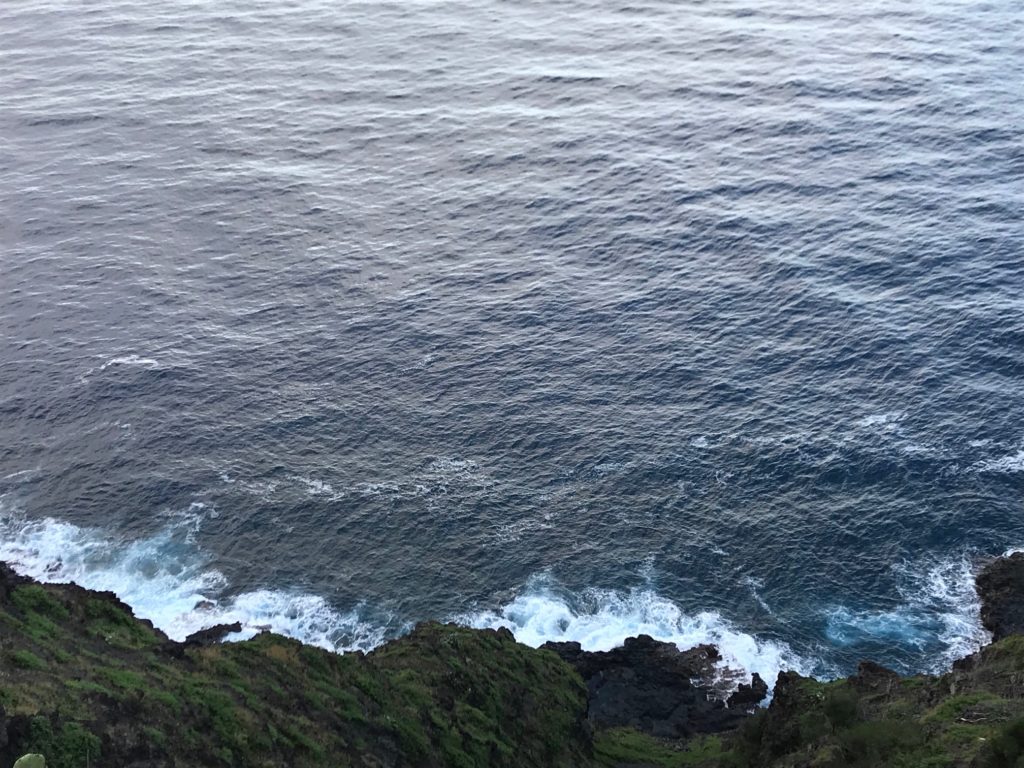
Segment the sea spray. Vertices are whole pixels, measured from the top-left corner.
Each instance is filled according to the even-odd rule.
[[[980,623],[980,602],[974,587],[976,568],[974,560],[968,553],[932,561],[905,562],[895,566],[899,602],[885,610],[851,608],[845,605],[830,606],[823,611],[828,639],[837,646],[846,647],[875,644],[893,645],[918,649],[932,661],[924,666],[925,671],[937,673],[947,670],[954,661],[976,651],[991,639]]]
[[[805,659],[782,641],[760,638],[741,631],[715,611],[705,611],[689,614],[669,600],[646,588],[625,591],[589,589],[578,595],[560,595],[548,577],[538,577],[531,580],[523,592],[501,608],[460,615],[455,620],[477,628],[505,627],[511,630],[519,641],[536,647],[548,641],[578,641],[584,650],[603,651],[620,645],[625,638],[645,634],[662,641],[675,643],[681,650],[711,642],[719,648],[724,665],[732,669],[759,673],[765,680],[774,681],[780,671],[795,670],[803,674],[834,675],[835,671],[822,662]]]
[[[210,568],[193,541],[198,522],[195,507],[150,537],[123,541],[106,533],[50,518],[31,520],[0,510],[0,558],[28,576],[47,582],[74,582],[89,589],[113,592],[131,606],[136,615],[149,620],[173,639],[182,640],[189,634],[215,624],[241,622],[243,630],[232,639],[248,638],[265,629],[334,651],[369,650],[383,642],[390,628],[386,622],[372,622],[362,619],[363,605],[346,612],[338,612],[321,596],[292,591],[263,589],[227,595],[228,581],[218,570]]]
[[[90,589],[112,591],[175,640],[206,627],[238,621],[244,629],[229,639],[244,639],[266,629],[335,651],[368,650],[411,628],[411,623],[361,603],[341,611],[322,596],[294,590],[265,588],[233,593],[225,576],[208,563],[196,541],[197,531],[210,511],[199,504],[169,518],[164,527],[148,537],[131,540],[52,518],[30,519],[4,508],[0,497],[0,557],[25,574],[42,581],[77,583]],[[757,673],[772,681],[780,671],[789,669],[822,677],[837,677],[842,671],[829,658],[828,646],[799,652],[781,639],[746,633],[717,611],[687,612],[648,585],[630,590],[588,589],[571,593],[546,574],[530,579],[513,599],[497,607],[457,613],[445,618],[476,628],[507,626],[522,643],[537,647],[548,641],[577,641],[587,650],[608,650],[628,637],[643,634],[687,648],[706,642],[718,645],[725,667]],[[823,609],[825,636],[833,647],[847,648],[883,643],[915,649],[935,661],[926,665],[931,672],[947,668],[954,659],[976,650],[988,637],[979,622],[972,561],[965,555],[926,565],[899,565],[899,603],[888,610],[857,609],[839,605]]]

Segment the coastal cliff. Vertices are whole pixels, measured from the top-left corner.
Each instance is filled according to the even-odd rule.
[[[0,563],[0,768],[31,752],[43,753],[50,767],[138,766],[598,766],[808,767],[873,766],[995,768],[1024,764],[1024,554],[993,560],[977,577],[983,620],[996,642],[958,662],[946,675],[903,677],[867,661],[849,678],[823,683],[788,671],[779,675],[769,707],[760,708],[769,686],[757,676],[743,681],[720,669],[717,649],[707,645],[684,651],[641,635],[606,653],[591,653],[570,642],[533,649],[516,642],[510,632],[428,623],[368,654],[337,655],[269,632],[236,644],[218,642],[233,626],[215,627],[178,643],[171,640],[110,593],[91,592],[74,585],[38,584]]]

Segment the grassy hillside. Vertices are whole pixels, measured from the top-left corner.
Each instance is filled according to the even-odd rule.
[[[90,592],[73,585],[41,585],[19,578],[0,564],[0,768],[27,752],[42,752],[54,768],[94,766],[570,766],[703,766],[707,768],[864,766],[998,768],[1024,765],[1024,636],[1010,636],[963,661],[949,675],[902,678],[869,663],[850,679],[823,683],[790,673],[780,676],[772,706],[749,719],[735,732],[672,743],[624,727],[594,731],[587,722],[587,692],[577,673],[553,653],[520,645],[505,631],[476,630],[430,623],[370,654],[337,655],[268,633],[245,642],[190,647],[169,641],[110,594]]]
[[[370,655],[338,655],[269,633],[249,641],[184,649],[138,619],[112,595],[91,593],[73,586],[28,584],[0,591],[0,700],[6,715],[6,738],[0,736],[0,763],[9,765],[24,752],[42,752],[56,768],[96,765],[309,766],[387,765],[460,766],[580,765],[589,762],[589,741],[584,725],[587,697],[578,676],[553,653],[533,650],[515,642],[510,633],[427,624]]]

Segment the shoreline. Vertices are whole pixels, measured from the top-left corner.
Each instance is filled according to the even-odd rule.
[[[238,625],[218,625],[175,642],[113,595],[70,584],[42,584],[0,563],[0,707],[0,767],[26,752],[41,752],[57,765],[171,766],[204,765],[319,765],[468,766],[483,765],[663,766],[834,766],[870,764],[863,760],[903,760],[905,765],[997,766],[996,746],[1016,737],[1003,733],[1024,716],[1024,594],[1024,553],[994,559],[976,577],[983,619],[995,642],[960,660],[946,674],[901,676],[869,661],[850,677],[823,682],[784,670],[773,682],[736,673],[723,678],[720,652],[711,644],[685,650],[641,635],[608,652],[588,652],[572,641],[533,648],[519,643],[507,629],[477,629],[429,621],[369,652],[338,654],[267,632],[239,642],[218,642]],[[759,706],[771,688],[774,694],[768,707]]]
[[[973,583],[977,553],[966,551],[933,552],[891,567],[893,584],[882,594],[831,599],[817,594],[797,615],[781,596],[760,610],[727,598],[728,585],[717,588],[719,573],[705,598],[695,602],[658,578],[630,577],[617,587],[606,584],[569,586],[547,573],[535,574],[500,592],[481,594],[482,603],[452,599],[419,611],[414,600],[399,609],[389,599],[396,587],[363,600],[358,586],[330,600],[318,581],[267,579],[237,583],[232,573],[219,571],[206,552],[189,545],[187,538],[197,522],[160,524],[158,533],[128,540],[51,518],[30,521],[12,516],[0,559],[18,563],[15,567],[45,582],[73,581],[89,588],[115,591],[139,614],[178,640],[213,624],[241,622],[245,638],[265,628],[330,650],[367,651],[411,629],[420,620],[450,621],[475,628],[508,627],[522,643],[535,647],[551,642],[578,641],[587,650],[609,650],[633,635],[646,634],[684,649],[704,643],[715,643],[731,668],[756,671],[768,681],[787,668],[830,679],[854,672],[860,657],[869,656],[904,673],[945,671],[953,661],[987,642],[979,621]]]

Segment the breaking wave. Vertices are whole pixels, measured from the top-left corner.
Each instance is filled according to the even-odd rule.
[[[5,509],[0,496],[0,557],[21,572],[43,582],[75,582],[87,588],[114,592],[142,618],[148,619],[174,639],[181,640],[191,633],[216,624],[240,622],[242,631],[228,639],[244,639],[266,629],[334,651],[369,650],[410,628],[412,624],[363,605],[340,611],[321,596],[294,590],[265,588],[233,594],[223,573],[210,566],[194,539],[204,517],[213,513],[200,504],[172,517],[163,529],[150,537],[131,540],[52,518],[33,520]],[[746,633],[716,611],[687,612],[649,587],[626,590],[588,589],[575,594],[562,589],[551,577],[544,575],[531,579],[514,599],[496,608],[464,612],[447,618],[475,628],[508,627],[522,643],[537,647],[548,641],[577,641],[586,650],[609,650],[631,636],[646,634],[684,649],[703,643],[715,643],[723,656],[723,665],[735,671],[757,672],[769,683],[787,668],[821,677],[837,677],[840,669],[827,660],[827,647],[812,656],[795,651],[785,640]],[[887,611],[860,610],[840,605],[825,610],[827,640],[837,649],[879,643],[935,652],[935,672],[989,640],[980,624],[972,561],[962,556],[923,568],[902,568],[899,604]]]
[[[590,589],[579,595],[560,595],[547,577],[538,577],[531,581],[521,595],[499,609],[466,614],[456,617],[457,621],[479,629],[505,627],[511,630],[519,641],[535,647],[549,641],[576,641],[586,650],[603,651],[620,645],[625,638],[645,634],[685,649],[704,643],[714,643],[722,654],[724,665],[732,669],[758,673],[771,684],[782,670],[795,670],[805,674],[828,674],[829,670],[820,662],[807,659],[794,652],[785,642],[758,637],[739,630],[717,612],[709,611],[688,614],[673,602],[648,589],[623,591]]]
[[[151,537],[125,541],[100,531],[49,518],[33,521],[0,510],[0,558],[22,573],[44,582],[74,582],[89,589],[113,592],[130,605],[138,617],[150,620],[173,639],[182,640],[191,633],[216,624],[239,622],[243,630],[232,639],[244,639],[266,629],[335,651],[370,650],[385,640],[386,625],[363,619],[363,606],[341,613],[320,596],[283,590],[262,589],[229,595],[227,579],[219,571],[208,566],[192,540],[203,510],[196,505],[187,513],[177,516],[167,527]]]
[[[963,555],[924,565],[904,565],[898,568],[899,603],[887,610],[860,610],[841,605],[826,610],[826,636],[838,646],[866,645],[875,643],[929,651],[934,660],[928,667],[928,671],[939,672],[949,668],[952,662],[975,651],[990,640],[990,636],[980,623],[980,602],[975,590],[975,566],[970,557]]]

